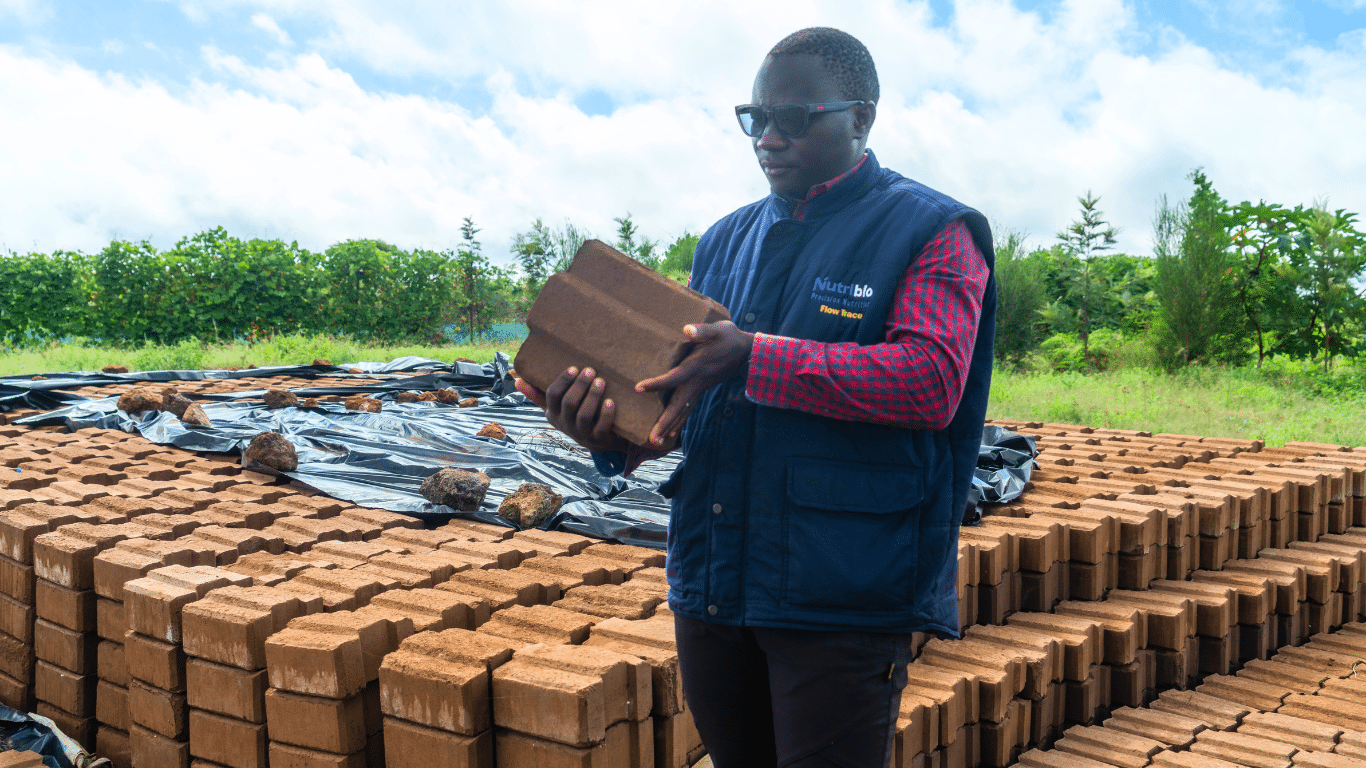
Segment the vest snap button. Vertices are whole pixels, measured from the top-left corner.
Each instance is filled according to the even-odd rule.
[[[734,414],[734,408],[728,406],[723,409],[723,416],[730,419]]]
[[[749,323],[753,323],[756,319],[756,315],[752,312],[748,312],[744,317],[744,322]]]
[[[719,503],[714,503],[711,509],[714,514],[720,514],[723,510],[723,506]]]
[[[718,614],[719,610],[716,605],[709,605],[707,609],[708,614],[714,616]]]

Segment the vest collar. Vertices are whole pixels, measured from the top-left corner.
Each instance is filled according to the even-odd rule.
[[[770,193],[770,202],[784,218],[793,218],[799,221],[820,217],[836,212],[863,195],[876,183],[880,166],[872,150],[868,149],[863,157],[855,167],[835,178],[813,187],[805,198],[795,203],[791,203],[775,194]]]

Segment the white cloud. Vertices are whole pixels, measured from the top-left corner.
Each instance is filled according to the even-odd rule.
[[[31,23],[45,19],[51,16],[51,9],[33,0],[0,0],[0,19],[10,15],[22,22]]]
[[[291,38],[275,21],[269,14],[263,12],[259,12],[251,15],[251,23],[256,27],[266,32],[276,39],[279,44],[283,46],[290,46],[293,44]]]
[[[407,246],[452,247],[464,215],[474,217],[489,255],[502,259],[513,236],[538,216],[555,225],[567,218],[607,237],[614,217],[630,211],[647,236],[662,237],[700,229],[767,190],[729,108],[748,98],[753,73],[768,47],[794,28],[817,23],[843,27],[867,42],[878,63],[884,94],[871,144],[884,164],[978,206],[1000,227],[1026,230],[1042,245],[1077,215],[1076,196],[1093,189],[1129,252],[1146,253],[1156,197],[1187,197],[1186,173],[1202,165],[1221,193],[1234,200],[1262,198],[1291,205],[1324,196],[1352,211],[1366,209],[1366,147],[1366,34],[1343,36],[1336,48],[1299,47],[1280,66],[1287,74],[1275,85],[1227,68],[1211,53],[1161,31],[1164,47],[1142,49],[1133,41],[1151,36],[1121,0],[1067,0],[1046,18],[1002,0],[959,0],[956,27],[934,27],[926,4],[870,0],[854,15],[833,0],[798,0],[777,20],[740,4],[706,0],[681,6],[528,0],[509,12],[500,4],[382,6],[351,0],[275,0],[244,2],[206,0],[186,9],[217,24],[225,9],[248,9],[257,28],[298,19],[324,32],[298,44],[299,55],[249,63],[228,49],[204,48],[205,78],[180,87],[93,71],[28,50],[0,47],[0,154],[0,244],[14,249],[99,248],[112,237],[153,237],[161,245],[219,223],[237,235],[294,238],[315,249],[349,237],[379,237]],[[476,111],[437,97],[379,92],[363,86],[375,71],[395,79],[426,78],[486,90],[492,106]],[[609,115],[587,116],[573,104],[577,96],[597,89],[621,105]]]

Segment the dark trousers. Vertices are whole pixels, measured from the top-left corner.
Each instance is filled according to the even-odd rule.
[[[676,638],[685,696],[705,746],[716,768],[885,768],[890,764],[901,693],[906,684],[906,666],[912,658],[912,635],[860,631],[838,632],[733,627],[676,616]]]

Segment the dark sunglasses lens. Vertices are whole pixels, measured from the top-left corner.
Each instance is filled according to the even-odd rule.
[[[737,110],[737,116],[743,131],[747,136],[756,137],[761,135],[765,127],[764,115],[762,109],[755,107],[750,107]]]
[[[806,107],[799,105],[782,105],[774,108],[773,115],[775,126],[782,135],[791,138],[800,137],[807,128],[808,120],[808,113]]]

